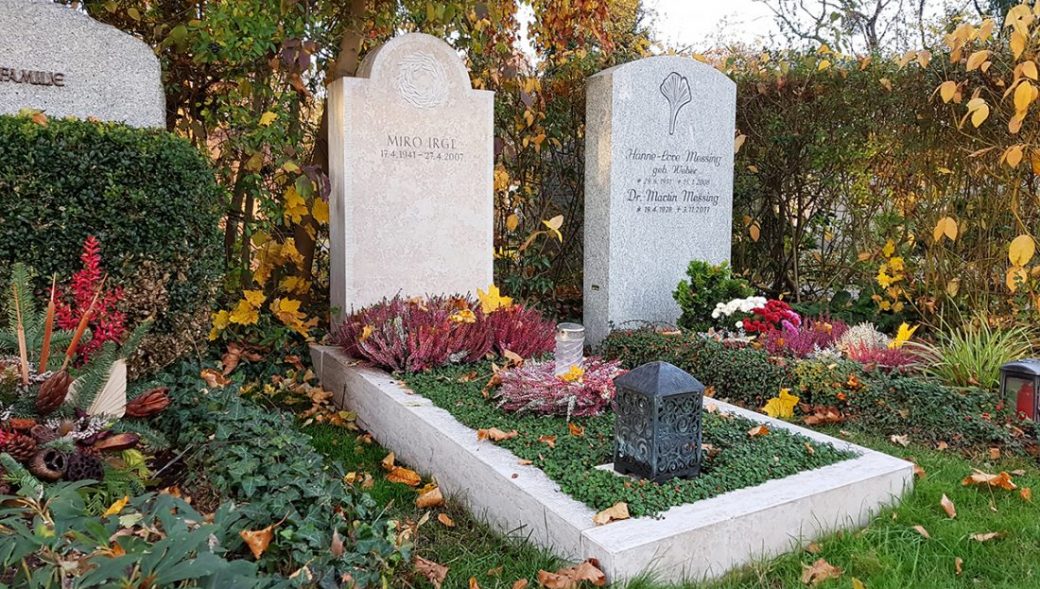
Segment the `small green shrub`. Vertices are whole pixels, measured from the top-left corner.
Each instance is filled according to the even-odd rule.
[[[122,125],[71,120],[53,120],[42,126],[25,117],[0,116],[0,193],[5,201],[0,210],[0,281],[5,281],[13,260],[23,261],[38,273],[38,289],[49,287],[52,274],[67,278],[80,268],[80,248],[89,234],[99,238],[110,282],[124,287],[128,322],[131,326],[152,315],[156,325],[133,361],[134,368],[162,367],[190,350],[205,336],[212,300],[221,283],[222,255],[219,233],[222,197],[206,158],[187,142],[164,131],[134,129]]]
[[[687,279],[680,282],[673,294],[682,311],[679,321],[679,326],[694,331],[706,331],[715,324],[711,316],[713,311],[718,303],[751,296],[755,293],[744,279],[733,276],[731,269],[727,263],[715,265],[699,260],[692,260],[687,269]]]
[[[980,316],[956,329],[940,332],[934,344],[913,344],[925,359],[925,371],[950,386],[966,387],[971,386],[993,389],[999,384],[999,369],[1005,363],[1025,357],[1032,351],[1031,333],[1026,327],[993,328],[984,316]]]

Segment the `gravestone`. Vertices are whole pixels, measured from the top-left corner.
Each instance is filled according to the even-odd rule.
[[[674,325],[681,312],[672,294],[693,258],[718,263],[729,260],[731,244],[733,163],[735,124],[735,83],[714,68],[689,58],[664,56],[647,58],[605,70],[587,80],[587,110],[584,242],[584,321],[591,344],[599,343],[612,328],[636,327],[645,323]]]
[[[330,205],[330,265],[331,297],[334,313],[344,313],[395,295],[412,296],[474,292],[493,283],[493,92],[472,89],[467,69],[455,50],[441,40],[425,34],[411,33],[393,39],[365,57],[356,78],[341,78],[329,86],[329,133],[332,194]]]
[[[165,127],[165,105],[159,60],[147,44],[110,26],[99,23],[83,13],[47,0],[0,0],[0,114],[16,114],[25,109],[41,110],[54,119],[72,116],[79,118],[123,122],[135,127]]]

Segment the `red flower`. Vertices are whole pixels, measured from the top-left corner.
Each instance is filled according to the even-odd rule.
[[[80,257],[82,269],[73,275],[69,284],[59,286],[56,304],[56,322],[62,330],[74,330],[91,303],[101,284],[104,274],[101,266],[100,243],[94,236],[88,236],[83,245],[83,251]],[[123,292],[120,287],[100,292],[94,315],[88,323],[92,335],[90,340],[79,348],[79,361],[85,361],[106,342],[111,341],[119,344],[126,332],[125,315],[116,308],[123,298]]]

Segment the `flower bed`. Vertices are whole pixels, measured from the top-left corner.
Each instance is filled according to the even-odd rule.
[[[671,481],[665,484],[635,481],[595,467],[612,462],[614,417],[609,413],[569,422],[563,417],[543,417],[508,414],[481,396],[482,387],[492,374],[490,364],[485,364],[442,368],[425,373],[406,376],[404,380],[413,390],[449,412],[460,422],[474,429],[496,428],[503,432],[517,432],[516,436],[496,442],[523,460],[529,460],[560,486],[565,493],[597,510],[605,509],[619,502],[626,502],[632,516],[655,515],[670,508],[830,464],[852,457],[851,453],[783,431],[772,431],[765,436],[753,437],[748,433],[756,424],[744,418],[704,411],[704,442],[706,453],[701,475],[695,479]]]

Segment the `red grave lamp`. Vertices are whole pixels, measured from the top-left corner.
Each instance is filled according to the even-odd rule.
[[[1000,368],[1001,397],[1008,406],[1014,408],[1019,417],[1036,421],[1040,421],[1038,410],[1040,406],[1040,398],[1037,393],[1040,389],[1040,359],[1025,359],[1007,363]]]

